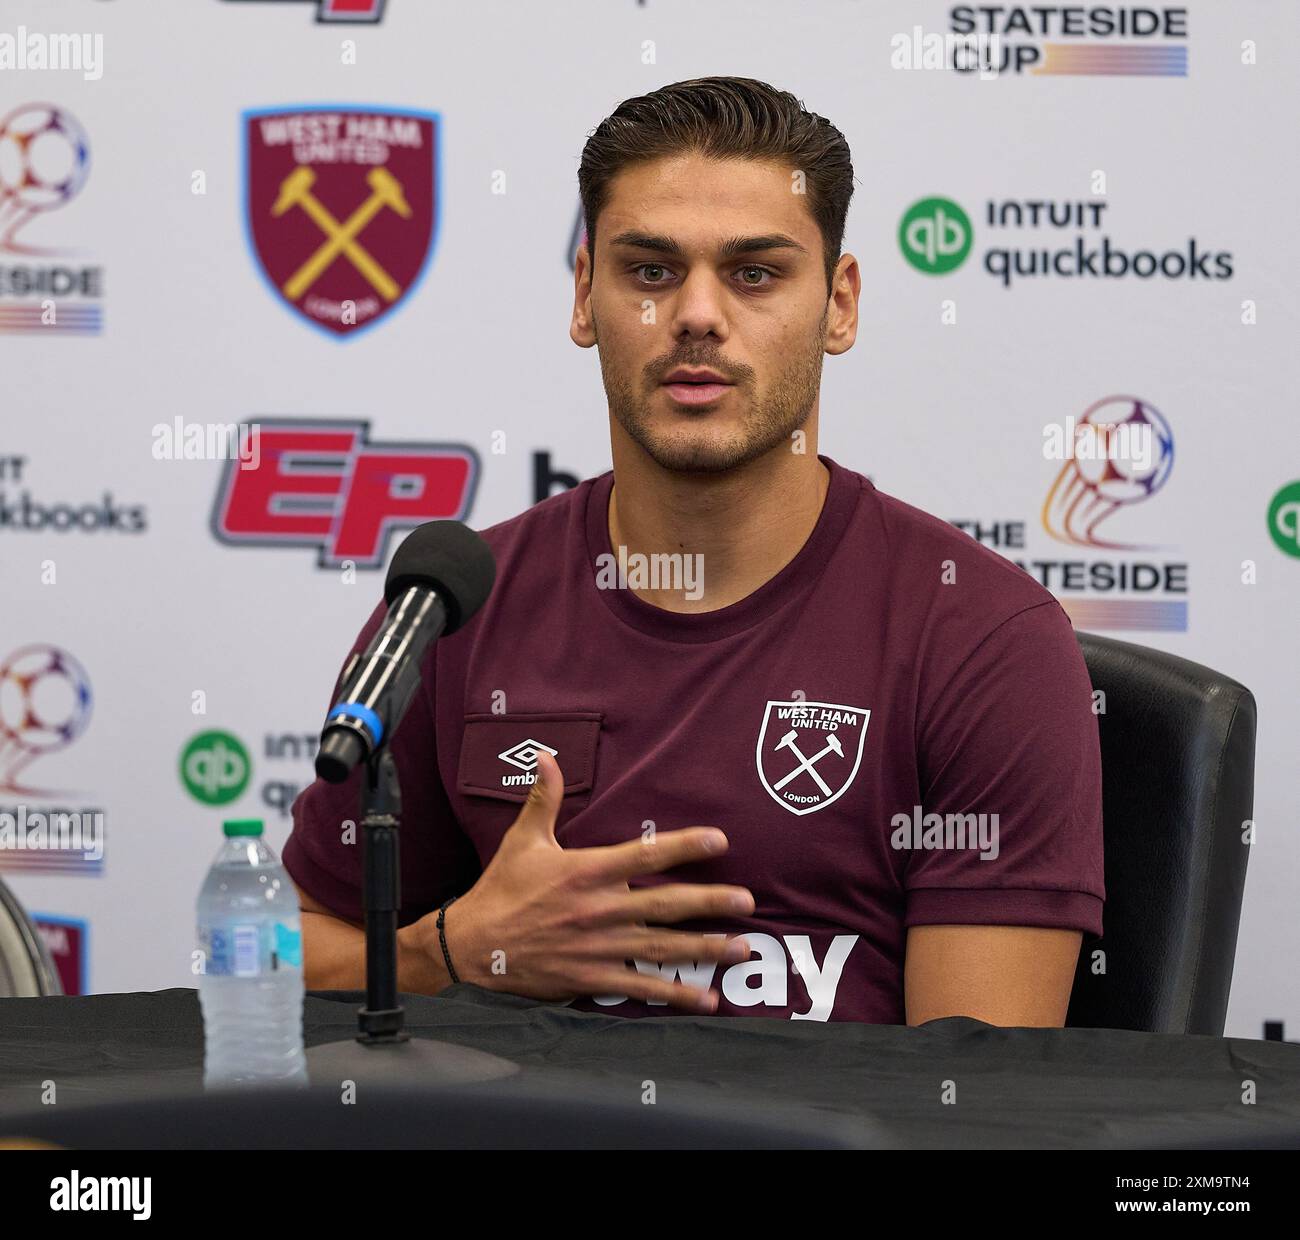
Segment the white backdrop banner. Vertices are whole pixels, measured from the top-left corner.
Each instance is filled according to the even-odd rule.
[[[864,274],[858,344],[824,367],[820,450],[1015,560],[1061,598],[1077,627],[1165,649],[1222,670],[1259,699],[1256,817],[1227,1033],[1300,1038],[1299,830],[1300,451],[1296,225],[1298,4],[1247,0],[1162,5],[972,6],[928,0],[478,0],[6,0],[0,27],[0,806],[39,846],[0,848],[0,875],[40,919],[69,989],[90,992],[193,986],[194,902],[225,817],[261,817],[281,849],[341,659],[380,594],[384,568],[405,528],[441,516],[484,528],[609,465],[607,414],[596,355],[569,342],[573,252],[582,236],[575,171],[586,135],[621,100],[678,80],[719,73],[756,77],[793,92],[847,135],[858,179],[845,242]],[[1103,424],[1132,432],[1122,465],[1072,449]],[[87,833],[70,848],[35,829],[55,812],[84,814]]]

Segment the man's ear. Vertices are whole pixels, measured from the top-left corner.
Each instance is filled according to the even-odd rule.
[[[591,348],[596,342],[596,329],[591,307],[591,289],[592,263],[588,245],[585,241],[578,248],[575,255],[575,296],[570,328],[571,339],[580,347]]]
[[[858,303],[861,285],[861,274],[856,258],[850,254],[844,254],[839,261],[833,279],[832,292],[828,302],[828,324],[825,349],[827,354],[838,355],[848,351],[855,343],[858,327]]]

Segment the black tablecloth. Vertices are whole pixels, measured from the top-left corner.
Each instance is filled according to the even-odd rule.
[[[725,1120],[766,1124],[797,1144],[917,1148],[1300,1148],[1300,1044],[1086,1029],[1004,1029],[967,1018],[940,1019],[919,1027],[683,1016],[636,1019],[577,1012],[461,984],[435,997],[404,995],[410,1032],[494,1053],[519,1063],[520,1074],[460,1091],[480,1111],[530,1098],[536,1120],[508,1134],[515,1147],[582,1141],[583,1124],[547,1126],[547,1108],[621,1108],[654,1117],[647,1143],[681,1143],[665,1135],[673,1121],[724,1124],[699,1142],[726,1141]],[[31,999],[0,999],[0,1136],[26,1135],[91,1148],[115,1131],[112,1104],[161,1108],[202,1106],[202,1025],[196,990]],[[352,1035],[362,993],[311,992],[305,1001],[305,1040],[309,1047]],[[311,1121],[298,1136],[304,1144],[404,1143],[402,1136],[354,1128],[350,1136],[324,1133]],[[501,1132],[457,1132],[450,1118],[436,1137],[444,1146],[494,1144]],[[247,1133],[246,1145],[294,1143],[293,1131]],[[184,1142],[182,1128],[154,1127],[148,1147]],[[338,1081],[318,1085],[337,1115]]]

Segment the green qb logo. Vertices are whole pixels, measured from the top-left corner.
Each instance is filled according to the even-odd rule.
[[[960,206],[950,200],[934,197],[916,202],[905,214],[899,227],[899,244],[906,259],[917,269],[927,274],[940,275],[950,272],[960,266],[968,256],[973,242],[973,230],[969,219]]]
[[[1281,488],[1272,499],[1268,513],[1268,530],[1276,545],[1288,555],[1300,558],[1300,481],[1295,481]]]
[[[180,774],[185,787],[194,798],[207,805],[222,805],[234,801],[245,791],[251,775],[251,763],[247,750],[235,736],[224,731],[210,730],[192,737],[182,753],[180,761]]]

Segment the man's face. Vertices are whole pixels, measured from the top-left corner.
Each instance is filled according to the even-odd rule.
[[[817,404],[829,311],[821,235],[791,170],[778,164],[741,159],[720,161],[689,153],[631,166],[615,177],[597,223],[598,260],[593,270],[579,252],[577,302],[570,335],[581,345],[596,343],[611,413],[623,431],[661,467],[678,472],[720,472],[736,468],[790,442]],[[714,372],[724,383],[710,383],[670,381],[677,370]]]

